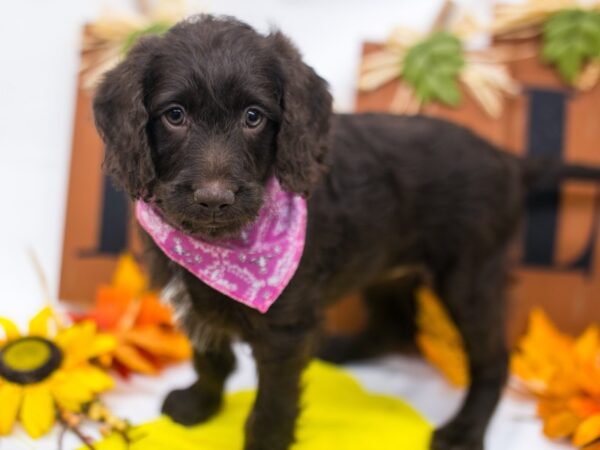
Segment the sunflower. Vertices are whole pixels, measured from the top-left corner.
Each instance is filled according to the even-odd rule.
[[[114,337],[97,333],[95,323],[88,321],[66,327],[62,325],[52,309],[46,307],[29,321],[29,329],[27,335],[21,335],[17,327],[11,320],[0,317],[0,330],[4,330],[4,338],[0,338],[0,422],[0,435],[8,435],[18,419],[26,431],[33,438],[38,438],[48,432],[55,422],[57,413],[63,411],[79,412],[84,404],[91,402],[97,394],[112,387],[114,382],[109,375],[91,363],[92,359],[100,357],[113,349],[115,345]]]

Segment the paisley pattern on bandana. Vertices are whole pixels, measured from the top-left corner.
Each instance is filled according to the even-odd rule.
[[[257,219],[243,230],[238,237],[209,242],[188,235],[176,229],[165,221],[156,207],[148,203],[138,201],[136,205],[136,216],[141,225],[169,258],[186,269],[209,286],[229,297],[261,312],[265,313],[281,294],[297,270],[304,249],[307,215],[306,201],[302,197],[282,190],[277,180],[273,177],[266,186],[265,201]]]

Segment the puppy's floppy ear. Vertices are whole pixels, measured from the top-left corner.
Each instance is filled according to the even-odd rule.
[[[306,196],[309,195],[325,168],[324,160],[327,152],[330,119],[332,112],[332,99],[326,82],[310,67],[303,63],[300,53],[286,37],[278,31],[268,36],[280,61],[283,116],[277,138],[277,149],[275,167],[275,174],[284,189]]]
[[[111,175],[116,184],[134,198],[150,198],[155,172],[146,131],[148,114],[144,105],[143,78],[146,66],[159,38],[154,36],[143,38],[129,53],[125,60],[115,68],[108,72],[96,92],[93,103],[93,109],[96,126],[105,144],[104,170]]]

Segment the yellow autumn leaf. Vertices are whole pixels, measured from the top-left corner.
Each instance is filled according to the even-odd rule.
[[[430,289],[424,287],[417,290],[417,298],[418,310],[416,319],[418,327],[416,342],[424,357],[445,376],[450,383],[458,387],[463,387],[469,384],[468,361],[461,335],[440,301]]]
[[[573,444],[578,447],[582,447],[587,445],[599,439],[600,439],[600,413],[590,417],[585,420],[578,426],[573,438]]]
[[[124,289],[136,295],[142,292],[148,284],[147,279],[131,254],[124,254],[119,258],[112,282],[112,286],[115,287]]]
[[[573,434],[580,422],[580,418],[570,411],[562,411],[547,417],[544,426],[544,434],[551,439],[565,438]]]

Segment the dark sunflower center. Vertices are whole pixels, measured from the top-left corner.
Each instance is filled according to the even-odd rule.
[[[61,350],[52,342],[46,339],[39,337],[24,337],[8,342],[4,347],[0,348],[0,376],[11,382],[19,384],[30,384],[42,381],[59,368],[63,357]]]

